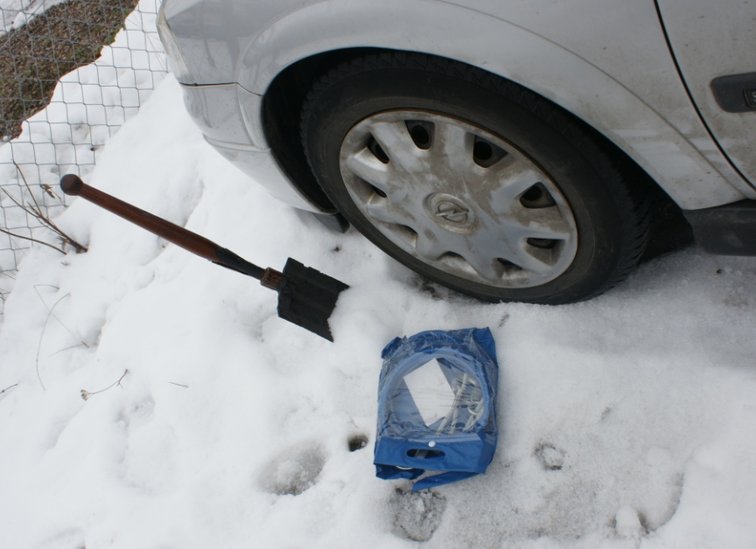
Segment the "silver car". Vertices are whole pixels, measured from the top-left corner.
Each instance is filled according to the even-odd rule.
[[[186,105],[210,144],[281,200],[342,225],[348,222],[392,257],[431,280],[480,299],[562,303],[589,298],[620,282],[638,263],[661,212],[682,212],[701,246],[715,253],[756,255],[756,6],[741,0],[563,0],[165,0],[157,22],[174,74],[182,85]]]

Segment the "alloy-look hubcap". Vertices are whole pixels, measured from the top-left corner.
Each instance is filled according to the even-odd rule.
[[[363,216],[396,246],[425,263],[446,273],[485,285],[506,288],[523,288],[537,286],[555,279],[568,269],[576,255],[578,238],[576,223],[566,199],[547,173],[513,144],[477,126],[445,115],[426,111],[395,110],[379,113],[363,119],[348,132],[341,146],[340,168],[348,193]]]

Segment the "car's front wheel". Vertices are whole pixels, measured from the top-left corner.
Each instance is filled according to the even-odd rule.
[[[518,86],[471,67],[420,55],[385,54],[367,57],[343,65],[327,74],[314,87],[303,110],[303,143],[314,175],[338,209],[355,227],[387,253],[424,276],[456,290],[486,300],[514,300],[547,303],[571,302],[596,295],[621,280],[638,261],[648,236],[648,217],[642,195],[631,193],[587,131],[548,102]]]

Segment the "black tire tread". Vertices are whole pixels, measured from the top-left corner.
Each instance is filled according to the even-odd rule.
[[[307,151],[307,138],[310,128],[310,115],[319,102],[319,98],[331,88],[356,75],[387,69],[399,69],[445,75],[460,79],[472,86],[477,86],[522,106],[566,139],[573,143],[607,181],[615,186],[613,196],[624,219],[618,220],[624,227],[623,233],[627,237],[619,244],[623,247],[617,255],[619,260],[602,286],[574,300],[556,300],[548,302],[555,304],[563,302],[590,299],[612,288],[627,278],[641,260],[649,238],[652,213],[651,204],[642,187],[628,184],[592,136],[581,127],[581,123],[559,107],[537,94],[513,82],[475,67],[443,58],[418,53],[386,52],[359,57],[343,63],[326,72],[313,85],[306,98],[301,112],[300,133],[303,149]]]

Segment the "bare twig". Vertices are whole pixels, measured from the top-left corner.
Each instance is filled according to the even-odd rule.
[[[64,328],[73,339],[78,341],[78,344],[68,348],[72,348],[78,346],[82,346],[89,349],[89,345],[84,341],[82,339],[80,335],[75,333],[63,322],[54,314],[53,310],[57,304],[57,303],[50,309],[40,293],[38,288],[45,287],[53,288],[56,291],[60,289],[56,286],[47,284],[38,284],[34,286],[35,293],[53,318],[57,321],[60,326]],[[61,300],[67,297],[70,297],[70,294],[66,294]]]
[[[20,167],[13,161],[14,165],[21,176],[25,186],[34,203],[33,211],[38,219],[56,233],[64,242],[74,247],[77,253],[87,252],[87,248],[76,241],[65,233],[44,213]],[[40,185],[46,192],[55,196],[50,187],[46,185]]]
[[[36,212],[42,212],[38,202],[35,197],[25,176],[19,165],[13,159],[12,162],[15,167],[17,171],[20,175],[29,194],[36,207]]]
[[[54,309],[65,299],[70,296],[70,294],[66,294],[56,301],[54,305],[50,308],[41,332],[36,352],[35,362],[35,366],[37,377],[44,392],[46,388],[41,376],[39,364],[39,360],[41,348],[45,333],[50,319],[54,314]]]
[[[24,203],[16,198],[4,188],[0,187],[0,190],[16,205],[24,211],[35,218],[43,225],[54,232],[63,243],[72,246],[77,253],[86,252],[88,247],[82,245],[75,240],[58,227],[48,216],[43,210],[40,204],[37,200],[20,166],[14,160],[13,164],[21,178],[28,193],[33,203]],[[38,240],[11,233],[3,229],[3,232],[12,236],[47,245],[64,253],[64,251]],[[41,185],[41,187],[47,194],[57,198],[57,196],[48,185]]]
[[[45,184],[40,184],[40,186],[47,195],[54,199],[59,200],[60,200],[60,197],[55,193],[53,188],[49,185]]]
[[[10,390],[18,386],[20,384],[16,383],[14,384],[9,386],[1,390],[0,391],[0,395],[1,395]]]
[[[108,386],[102,389],[95,391],[89,391],[85,389],[81,389],[81,396],[83,400],[87,400],[93,395],[101,393],[110,389],[115,386],[121,386],[121,382],[128,373],[129,371],[127,368],[120,377],[120,378]]]
[[[8,231],[0,227],[0,232],[7,234],[12,237],[26,240],[30,241],[47,246],[65,255],[65,251],[53,245],[43,241],[34,238],[21,235]]]
[[[56,285],[52,284],[38,284],[34,285],[35,290],[43,287],[52,289],[56,291],[60,290],[60,287]],[[38,298],[42,299],[38,292],[37,291]]]
[[[36,219],[42,224],[47,226],[57,234],[61,238],[65,241],[65,239],[60,235],[61,231],[58,229],[52,227],[52,223],[43,213],[39,212],[29,205],[24,204],[18,200],[9,192],[4,188],[0,187],[0,190],[17,206]],[[29,237],[22,236],[3,229],[0,229],[3,232],[13,237],[27,240],[46,245],[64,253],[64,251],[42,241]]]
[[[59,290],[57,286],[45,284],[34,285],[34,289],[39,299],[48,311],[40,336],[36,352],[35,363],[36,373],[42,389],[46,391],[46,387],[41,377],[40,367],[39,363],[42,344],[50,318],[55,319],[58,324],[63,327],[70,336],[80,342],[75,345],[70,346],[55,352],[49,356],[53,356],[64,351],[83,346],[88,349],[90,347],[64,323],[58,317],[55,313],[55,309],[62,301],[70,296],[70,294],[65,294],[54,303],[52,307],[48,306],[39,291],[39,287],[48,287]]]
[[[4,288],[0,288],[0,300],[5,301],[10,292],[11,291]],[[7,278],[11,280],[15,280],[15,278],[10,272],[4,271],[5,272],[0,272],[0,276],[2,276]]]
[[[0,190],[17,206],[27,211],[26,208],[22,202],[21,202],[17,199],[3,187],[0,187]]]
[[[188,385],[170,381],[167,383],[186,389],[190,388],[189,387]]]
[[[82,342],[72,345],[65,347],[54,352],[47,356],[52,357],[58,355],[58,354],[78,348],[82,346],[89,347],[83,341]]]

